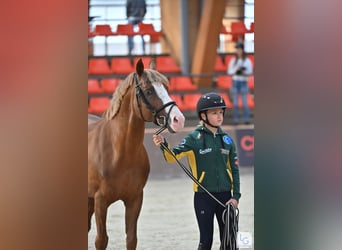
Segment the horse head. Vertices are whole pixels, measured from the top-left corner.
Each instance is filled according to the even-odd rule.
[[[136,71],[133,77],[136,90],[136,98],[140,115],[145,121],[152,121],[159,126],[166,128],[172,133],[175,133],[184,127],[185,118],[175,102],[171,99],[167,91],[168,81],[166,77],[153,69],[144,69],[143,60],[139,59],[136,65]]]

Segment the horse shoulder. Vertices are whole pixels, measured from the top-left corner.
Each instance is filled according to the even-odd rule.
[[[102,123],[97,124],[90,130],[88,130],[88,162],[102,177],[106,177],[109,173],[109,171],[113,164],[114,152],[113,148],[110,127],[104,122],[100,122]]]

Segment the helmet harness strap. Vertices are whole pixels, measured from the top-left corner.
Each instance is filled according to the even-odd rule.
[[[204,123],[205,123],[211,126],[212,127],[217,128],[220,126],[215,126],[210,123],[207,115],[207,110],[204,111],[205,117],[207,119],[204,120],[202,119]],[[223,109],[223,117],[224,115],[225,109]]]

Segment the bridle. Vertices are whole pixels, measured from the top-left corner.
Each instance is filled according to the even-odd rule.
[[[177,106],[176,102],[174,101],[169,102],[163,105],[156,109],[154,109],[154,108],[147,99],[141,87],[142,84],[138,82],[137,75],[137,73],[133,73],[133,78],[136,90],[136,97],[139,110],[142,119],[146,122],[146,121],[151,122],[151,121],[146,120],[143,115],[141,108],[141,104],[139,100],[139,97],[145,105],[147,109],[151,112],[154,118],[153,122],[157,125],[161,127],[159,131],[159,133],[167,128],[168,128],[170,132],[175,132],[170,128],[169,124],[169,120],[171,111],[174,106]],[[171,106],[166,116],[164,115],[159,115],[160,112],[168,106]]]

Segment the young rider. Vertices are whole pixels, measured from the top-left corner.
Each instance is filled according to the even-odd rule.
[[[197,104],[197,111],[200,121],[200,125],[193,131],[185,137],[181,143],[171,149],[178,160],[186,155],[193,175],[201,184],[205,188],[224,204],[232,203],[237,209],[240,196],[240,180],[237,153],[233,139],[225,132],[221,128],[226,107],[225,103],[221,96],[215,93],[207,93],[200,98]],[[224,230],[224,224],[222,220],[223,206],[219,204],[194,182],[194,206],[200,234],[200,242],[197,250],[210,250],[213,242],[213,234],[214,216],[215,214],[219,227],[221,243]],[[154,135],[153,138],[155,145],[159,146],[164,142],[168,148],[169,146],[161,135]],[[165,158],[167,162],[175,162],[174,158],[166,151],[161,147]]]

